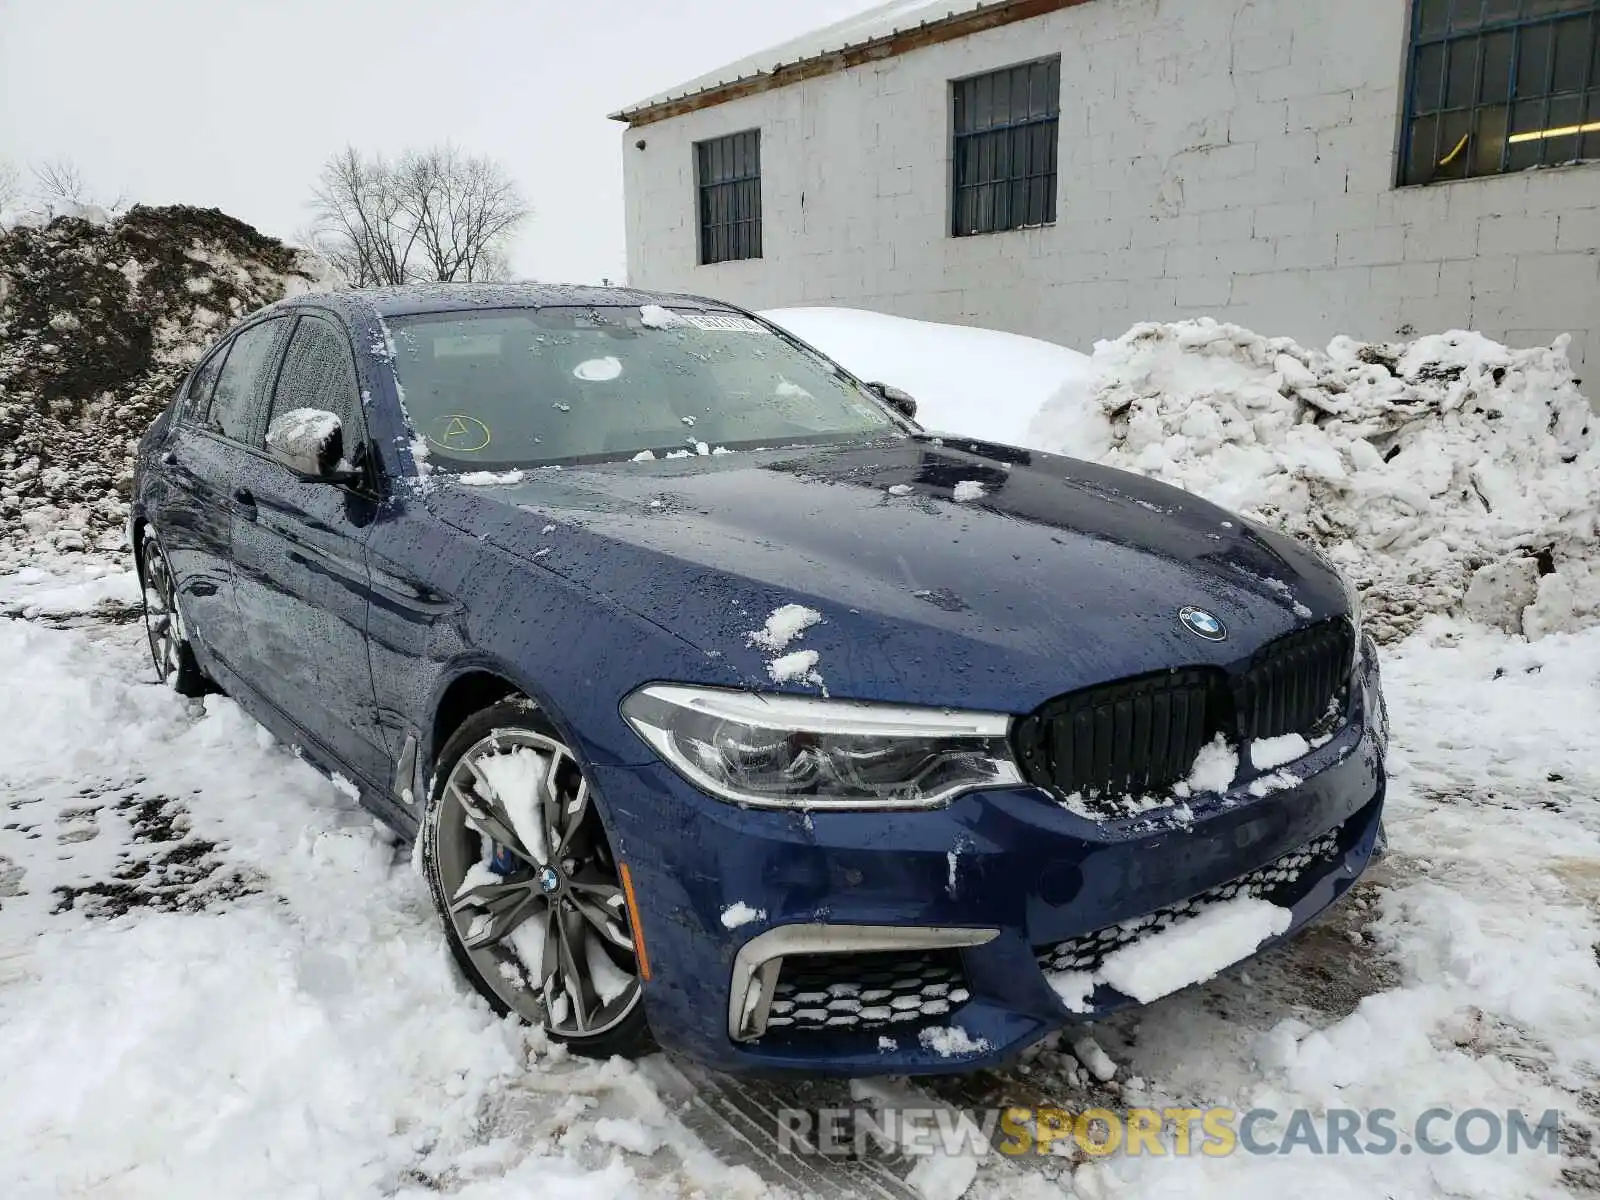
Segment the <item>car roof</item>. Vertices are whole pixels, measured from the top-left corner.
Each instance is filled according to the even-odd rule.
[[[737,306],[705,297],[683,294],[598,286],[531,283],[436,283],[306,294],[284,302],[284,307],[334,307],[353,317],[359,312],[385,317],[491,308],[566,306],[684,306],[737,310]]]

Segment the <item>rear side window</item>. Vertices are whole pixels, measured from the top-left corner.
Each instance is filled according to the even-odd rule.
[[[276,387],[268,425],[281,414],[296,409],[315,409],[331,412],[340,418],[343,430],[346,457],[365,438],[359,391],[348,341],[341,329],[321,318],[306,316],[301,318],[290,341]]]
[[[191,378],[184,400],[182,410],[184,417],[195,420],[203,420],[206,414],[217,377],[227,353],[227,347],[223,346],[214,352],[200,364]]]
[[[249,445],[257,442],[258,419],[264,406],[265,394],[276,360],[275,350],[285,322],[284,318],[276,318],[248,328],[235,337],[217,379],[205,426],[225,437]]]

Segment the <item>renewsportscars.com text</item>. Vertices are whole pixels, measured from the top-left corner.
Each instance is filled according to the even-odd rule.
[[[1291,1110],[1169,1107],[1121,1109],[999,1108],[965,1111],[939,1107],[783,1109],[778,1110],[778,1148],[797,1154],[847,1158],[893,1149],[915,1155],[984,1153],[991,1149],[1007,1155],[1171,1156],[1288,1155],[1408,1155],[1561,1153],[1561,1114],[1557,1109],[1536,1113],[1469,1108],[1459,1112],[1442,1104],[1406,1118],[1389,1109]]]

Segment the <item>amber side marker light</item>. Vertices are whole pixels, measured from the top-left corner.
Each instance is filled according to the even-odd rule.
[[[642,981],[650,981],[651,973],[643,932],[630,870],[626,863],[621,863],[620,868],[620,875],[629,916],[639,975]]]

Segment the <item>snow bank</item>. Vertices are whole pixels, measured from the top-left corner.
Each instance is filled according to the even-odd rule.
[[[1453,332],[1395,344],[1370,344],[1337,337],[1324,352],[1208,319],[1174,324],[1144,324],[1096,348],[1089,396],[1063,394],[1041,407],[1023,439],[1030,446],[1090,458],[1161,479],[1320,544],[1356,580],[1365,598],[1367,625],[1381,641],[1406,634],[1429,612],[1460,612],[1532,636],[1579,627],[1600,611],[1600,580],[1587,564],[1596,556],[1600,485],[1600,441],[1567,357],[1565,336],[1549,346],[1515,351],[1472,332]]]
[[[333,281],[326,265],[212,209],[137,207],[117,219],[70,217],[0,232],[0,545],[47,541],[60,550],[112,549],[120,544],[136,444],[204,349],[240,318],[284,296],[328,288]]]
[[[1009,444],[1022,444],[1029,421],[1042,405],[1053,399],[1082,401],[1088,379],[1089,357],[1053,343],[994,330],[924,322],[861,310],[834,308],[787,308],[761,314],[826,353],[865,380],[890,384],[908,392],[919,402],[918,421],[926,427]]]

